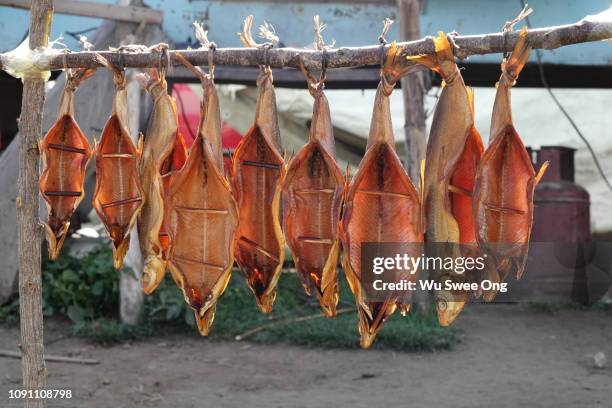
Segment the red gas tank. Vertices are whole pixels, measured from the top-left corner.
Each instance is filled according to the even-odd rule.
[[[547,160],[550,164],[541,181],[536,187],[534,200],[535,208],[532,235],[532,242],[586,242],[590,240],[590,201],[588,192],[574,182],[574,155],[575,149],[559,146],[542,146],[537,153],[537,160],[536,169]]]
[[[583,303],[589,303],[586,275],[587,266],[591,255],[590,220],[590,202],[588,192],[574,182],[574,149],[561,146],[542,146],[537,153],[536,169],[548,160],[550,166],[535,190],[534,201],[534,217],[529,254],[524,281],[519,286],[526,291],[528,301],[535,302],[557,302],[566,303],[571,301]]]

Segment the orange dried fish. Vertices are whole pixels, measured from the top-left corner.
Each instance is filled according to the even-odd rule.
[[[257,82],[259,93],[256,109],[255,123],[243,138],[235,151],[232,164],[231,184],[239,209],[239,224],[235,234],[235,258],[255,296],[258,307],[264,313],[270,313],[276,296],[276,288],[283,264],[285,244],[280,222],[280,192],[279,183],[285,171],[284,160],[280,152],[280,135],[277,120],[276,100],[274,91],[272,72],[269,67],[263,67]]]
[[[203,336],[208,334],[215,315],[216,304],[230,280],[233,263],[233,242],[234,232],[238,223],[238,208],[224,174],[221,139],[221,124],[219,103],[212,74],[206,76],[189,64],[181,55],[177,54],[181,62],[197,73],[202,82],[203,98],[199,130],[184,167],[173,179],[164,202],[165,221],[170,239],[168,255],[168,265],[174,279],[182,290],[186,301],[194,309],[198,329]]]
[[[137,149],[131,140],[128,128],[128,106],[124,72],[112,66],[103,58],[99,57],[102,63],[112,70],[116,87],[111,116],[104,127],[101,138],[95,145],[96,168],[96,186],[93,198],[93,206],[104,225],[112,241],[114,267],[118,269],[122,267],[124,257],[129,245],[130,234],[144,201],[138,170],[138,164],[141,154],[142,145]]]
[[[162,178],[162,198],[165,198],[169,190],[171,183],[176,176],[178,171],[180,171],[186,162],[188,155],[188,150],[184,138],[181,133],[177,131],[174,143],[174,147],[170,156],[166,159],[162,165],[162,169],[160,173]],[[159,238],[162,249],[162,258],[167,261],[167,255],[170,242],[170,238],[168,233],[166,230],[166,219],[164,215],[164,219],[160,228],[159,234]]]
[[[84,186],[86,166],[91,155],[90,145],[74,118],[73,96],[77,88],[82,81],[93,75],[95,69],[66,70],[66,81],[60,103],[57,120],[38,145],[43,159],[43,169],[39,181],[39,190],[48,210],[48,217],[44,225],[50,259],[55,260],[58,256],[68,232],[71,217],[84,197]]]
[[[410,304],[404,304],[396,297],[391,295],[383,302],[367,302],[362,284],[361,257],[361,244],[367,242],[423,243],[423,230],[420,197],[404,168],[395,150],[395,144],[391,119],[389,97],[398,78],[390,82],[384,73],[394,68],[399,51],[393,43],[376,94],[367,150],[350,184],[347,188],[341,225],[341,236],[343,248],[343,267],[348,282],[357,302],[359,321],[360,343],[363,348],[370,347],[386,319],[400,306],[406,313]]]
[[[459,257],[463,255],[459,244],[475,244],[475,236],[471,211],[473,183],[478,162],[483,150],[482,141],[474,126],[473,91],[466,86],[455,62],[451,47],[444,33],[434,39],[436,54],[409,58],[426,66],[440,74],[445,82],[437,104],[428,141],[426,155],[424,205],[426,220],[426,241],[433,244],[435,256],[446,256]],[[457,317],[470,297],[467,291],[436,291],[436,309],[441,326],[447,326]],[[437,271],[436,279],[443,281],[463,282],[471,279],[465,274],[457,274],[453,272]]]
[[[142,278],[143,291],[147,294],[152,293],[164,277],[166,267],[166,263],[163,257],[163,247],[160,236],[164,215],[163,206],[163,176],[170,177],[185,158],[185,147],[178,129],[178,120],[176,106],[174,100],[167,92],[167,84],[165,80],[165,72],[151,69],[148,74],[142,74],[137,77],[142,86],[151,94],[154,104],[148,126],[139,168],[140,175],[145,197],[145,201],[138,219],[138,230],[139,240],[145,263]]]
[[[309,141],[288,163],[287,172],[282,183],[283,224],[286,240],[292,252],[297,272],[306,293],[310,296],[313,288],[325,316],[335,317],[338,298],[337,266],[339,254],[339,242],[338,227],[344,184],[342,172],[336,161],[335,145],[328,102],[323,92],[323,82],[310,77],[308,81],[309,90],[314,99],[313,117],[311,123]]]
[[[514,272],[519,280],[523,272],[527,254],[533,217],[533,196],[535,187],[545,172],[548,163],[544,164],[536,175],[528,153],[512,123],[510,91],[529,56],[531,48],[527,41],[527,32],[524,28],[519,35],[519,39],[510,57],[502,62],[502,73],[498,84],[493,110],[489,145],[483,157],[477,174],[474,198],[474,214],[478,244],[488,256],[484,278],[496,282],[502,282],[510,272]],[[497,292],[492,290],[484,292],[483,297],[486,301],[493,301]]]

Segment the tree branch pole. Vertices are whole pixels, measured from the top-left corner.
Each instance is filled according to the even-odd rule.
[[[217,65],[254,66],[265,64],[274,68],[299,67],[299,56],[310,70],[320,68],[324,52],[320,51],[292,48],[265,49],[249,48],[219,48],[214,53],[213,62]],[[608,15],[582,20],[572,24],[528,30],[528,38],[534,49],[553,49],[568,45],[603,40],[612,38],[612,19]],[[137,68],[156,67],[163,63],[164,57],[160,50],[150,49],[134,52],[104,51],[88,51],[69,53],[52,57],[47,61],[38,63],[39,69],[58,70],[67,67],[71,68],[100,67],[96,54],[100,54],[113,64],[124,67]],[[460,60],[472,55],[508,52],[513,49],[518,38],[518,32],[513,32],[506,35],[505,42],[503,33],[493,33],[480,35],[454,36],[455,54]],[[331,69],[364,66],[375,66],[380,64],[380,46],[348,47],[326,50],[327,68]],[[433,41],[429,36],[419,40],[399,43],[405,56],[410,56],[434,53],[435,49]],[[175,50],[168,52],[171,65],[181,65],[174,55],[179,51],[190,63],[200,66],[207,66],[208,50]]]
[[[39,76],[24,77],[22,104],[19,122],[19,158],[18,196],[16,200],[17,210],[19,274],[20,320],[23,385],[25,389],[42,389],[46,383],[46,371],[44,358],[43,333],[41,259],[41,228],[39,222],[39,194],[38,189],[39,167],[39,153],[36,145],[42,132],[42,128],[45,94],[45,80]],[[53,0],[32,0],[29,24],[29,45],[31,49],[43,46],[47,46],[53,11]],[[45,407],[44,400],[24,399],[24,407]]]
[[[425,159],[426,139],[426,118],[424,106],[424,98],[425,90],[424,77],[420,71],[412,75],[404,76],[401,80],[404,108],[404,128],[406,144],[405,166],[414,184],[418,186],[420,177],[420,162]],[[402,40],[414,40],[419,38],[420,34],[419,18],[420,12],[420,0],[398,0],[398,6],[400,33]]]
[[[407,75],[401,78],[401,89],[403,97],[404,109],[405,156],[405,167],[414,184],[419,186],[421,161],[425,159],[427,133],[426,132],[426,118],[424,102],[425,90],[425,77],[422,72],[417,72],[412,75]],[[421,0],[397,0],[401,40],[414,40],[420,38],[420,26],[419,21]],[[413,301],[413,309],[420,312],[427,312],[432,303],[431,293],[427,291],[420,291],[415,294]],[[427,278],[427,272],[423,271],[423,278]]]

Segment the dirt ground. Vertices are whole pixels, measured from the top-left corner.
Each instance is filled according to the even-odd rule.
[[[73,400],[49,400],[48,407],[314,407],[326,406],[360,408],[387,407],[608,407],[612,406],[612,362],[602,369],[593,368],[592,355],[600,351],[612,359],[612,315],[599,311],[566,310],[553,314],[535,312],[519,305],[471,305],[455,323],[464,340],[451,351],[431,353],[405,353],[378,351],[308,349],[288,346],[266,346],[234,342],[215,342],[177,335],[108,348],[97,347],[65,335],[66,326],[49,321],[45,339],[47,354],[68,355],[99,359],[102,363],[92,366],[48,362],[48,384],[54,388],[72,388]],[[21,375],[20,360],[0,358],[0,405],[4,407],[22,406],[7,398],[9,388],[19,388]],[[14,348],[18,342],[18,329],[0,328],[1,348]]]

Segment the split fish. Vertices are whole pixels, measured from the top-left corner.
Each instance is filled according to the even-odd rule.
[[[308,84],[310,93],[314,98],[313,114],[308,142],[290,161],[287,166],[287,171],[282,182],[282,192],[283,222],[285,237],[292,252],[295,265],[304,290],[310,296],[313,289],[325,316],[335,317],[338,300],[338,289],[337,266],[339,255],[339,241],[338,228],[344,185],[344,178],[340,168],[336,161],[335,145],[328,101],[323,92],[323,82],[309,80]]]
[[[496,283],[503,282],[512,271],[519,280],[524,272],[533,218],[533,196],[535,187],[543,175],[548,165],[544,163],[536,175],[529,155],[513,125],[512,119],[510,89],[515,83],[530,54],[531,47],[527,40],[527,31],[523,29],[512,53],[502,64],[502,73],[497,86],[497,91],[493,109],[489,145],[483,156],[477,173],[473,207],[478,245],[488,255],[487,264],[483,278]],[[492,301],[498,293],[494,290],[484,292],[483,297],[485,301]]]
[[[73,96],[81,82],[93,75],[95,69],[66,70],[66,80],[58,111],[58,117],[55,123],[38,143],[38,148],[42,155],[42,171],[39,181],[39,190],[47,208],[48,217],[44,224],[45,233],[48,245],[50,259],[54,261],[58,257],[69,228],[71,217],[84,197],[84,187],[86,166],[91,155],[90,145],[74,118],[74,109]]]
[[[147,294],[152,293],[162,280],[166,269],[166,263],[163,252],[167,242],[163,242],[164,235],[160,238],[164,215],[163,206],[163,199],[165,192],[164,185],[169,183],[176,170],[180,169],[186,157],[186,149],[184,141],[178,129],[178,121],[176,105],[174,100],[168,93],[164,72],[160,73],[155,69],[150,69],[148,74],[142,74],[137,77],[142,86],[150,93],[153,100],[153,108],[147,129],[139,169],[141,181],[144,191],[145,201],[138,219],[138,230],[139,240],[145,264],[142,276],[143,291]]]
[[[182,291],[186,302],[194,309],[197,326],[202,335],[208,335],[215,315],[217,301],[223,293],[229,282],[234,259],[233,237],[238,223],[238,208],[231,191],[230,186],[224,175],[219,102],[212,73],[207,75],[192,66],[182,56],[177,56],[182,63],[198,73],[203,89],[203,98],[199,130],[184,167],[177,173],[171,182],[164,203],[166,228],[170,238],[168,252],[168,266],[173,277]]]
[[[144,194],[140,181],[138,170],[138,164],[141,155],[142,143],[136,149],[130,137],[128,123],[128,106],[124,72],[110,65],[104,58],[100,60],[113,72],[116,89],[111,114],[102,132],[102,136],[95,146],[96,168],[96,186],[93,198],[93,206],[104,225],[112,241],[114,267],[118,269],[122,267],[125,254],[129,246],[130,234],[144,202]]]
[[[263,313],[270,313],[276,296],[276,288],[281,272],[284,259],[285,244],[280,219],[280,182],[285,171],[284,159],[280,152],[281,146],[272,73],[270,67],[263,67],[257,81],[259,93],[256,109],[255,123],[241,140],[235,151],[232,162],[231,184],[233,192],[239,207],[239,222],[235,235],[235,258],[253,293],[259,308]]]
[[[442,32],[435,40],[435,55],[411,57],[409,59],[426,66],[441,75],[444,80],[441,93],[437,104],[427,145],[425,171],[424,207],[426,222],[426,241],[430,243],[428,256],[456,258],[467,255],[473,255],[476,241],[472,211],[473,191],[476,170],[484,149],[481,138],[474,126],[474,114],[473,91],[466,86],[455,62],[450,43]],[[470,297],[470,293],[466,291],[441,290],[435,293],[436,309],[441,326],[450,325],[459,314]],[[459,274],[452,271],[440,270],[431,272],[435,279],[441,281],[464,282],[472,280],[469,272]]]
[[[343,250],[343,268],[351,290],[355,297],[358,309],[360,340],[361,347],[366,348],[370,347],[385,321],[392,315],[399,306],[403,313],[409,310],[411,304],[401,301],[397,296],[389,295],[385,301],[374,302],[366,301],[362,282],[361,259],[362,243],[370,242],[409,243],[423,243],[423,226],[420,196],[404,168],[396,152],[391,118],[389,97],[399,76],[385,75],[396,68],[396,59],[400,52],[393,43],[388,54],[375,97],[372,119],[366,152],[353,178],[347,186],[343,213],[341,223],[341,235]],[[413,275],[409,279],[416,280],[417,276]]]

